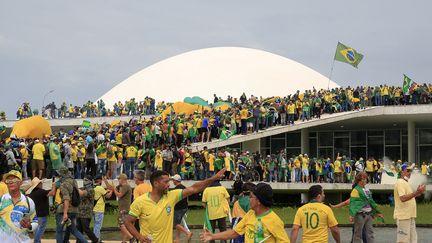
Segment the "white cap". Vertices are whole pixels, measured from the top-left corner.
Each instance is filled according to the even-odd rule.
[[[176,181],[181,182],[182,180],[180,175],[176,174],[175,175],[171,177],[171,179]]]

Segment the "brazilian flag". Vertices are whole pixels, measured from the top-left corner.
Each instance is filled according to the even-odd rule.
[[[343,44],[339,42],[338,43],[337,48],[335,54],[334,59],[338,61],[347,63],[357,68],[358,65],[363,58],[363,55],[359,53],[354,49]]]
[[[413,81],[413,80],[404,74],[403,87],[403,93],[406,94],[408,93],[408,91],[412,94],[416,88],[417,87],[417,83]]]

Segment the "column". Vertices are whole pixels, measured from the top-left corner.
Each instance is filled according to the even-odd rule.
[[[407,143],[408,149],[408,162],[409,164],[416,163],[416,151],[415,131],[415,125],[414,121],[408,121],[408,145]]]
[[[308,128],[305,128],[301,129],[301,153],[303,154],[305,153],[309,155],[309,130]]]

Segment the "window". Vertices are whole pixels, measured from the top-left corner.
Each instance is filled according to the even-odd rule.
[[[349,156],[349,138],[335,138],[334,141],[334,157],[336,157],[338,153],[342,156],[345,155],[345,156]]]
[[[400,130],[386,130],[385,133],[385,142],[386,146],[389,145],[400,145]]]
[[[432,145],[432,129],[419,129],[419,144],[423,144]]]
[[[351,133],[351,146],[357,146],[366,145],[366,132],[364,131],[354,131],[352,132]]]
[[[385,157],[389,158],[391,160],[396,161],[400,159],[401,159],[401,151],[400,146],[386,146],[385,151]]]
[[[288,133],[287,136],[287,147],[300,147],[301,145],[301,133],[297,132],[295,133]]]
[[[319,132],[318,135],[319,141],[318,139],[319,145],[320,146],[333,146],[333,132]]]
[[[358,160],[361,157],[365,158],[366,156],[366,147],[351,147],[351,158],[354,159]]]
[[[325,147],[323,148],[319,148],[319,154],[318,158],[320,158],[320,157],[333,159],[333,148],[331,147]]]
[[[383,158],[384,154],[384,150],[383,137],[369,137],[368,140],[368,152],[367,157],[373,156],[376,160],[377,159]]]

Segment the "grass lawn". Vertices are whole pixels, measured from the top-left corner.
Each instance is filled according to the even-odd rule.
[[[416,224],[432,224],[432,217],[430,216],[430,212],[432,209],[432,204],[417,204],[417,217]],[[204,210],[195,206],[193,209],[188,209],[186,222],[187,221],[188,225],[202,225],[204,221]],[[285,224],[292,224],[295,214],[297,209],[290,207],[276,207],[272,209],[279,215]],[[332,210],[335,214],[336,218],[340,224],[349,224],[348,213],[348,207],[337,209]],[[385,224],[395,224],[393,217],[393,208],[388,205],[380,205],[379,207],[384,215],[385,219]],[[117,214],[106,214],[104,217],[103,227],[117,227]],[[51,229],[55,229],[55,218],[52,214],[48,221],[47,228]],[[196,203],[192,203],[193,205],[197,205]],[[379,223],[376,219],[375,223]]]

